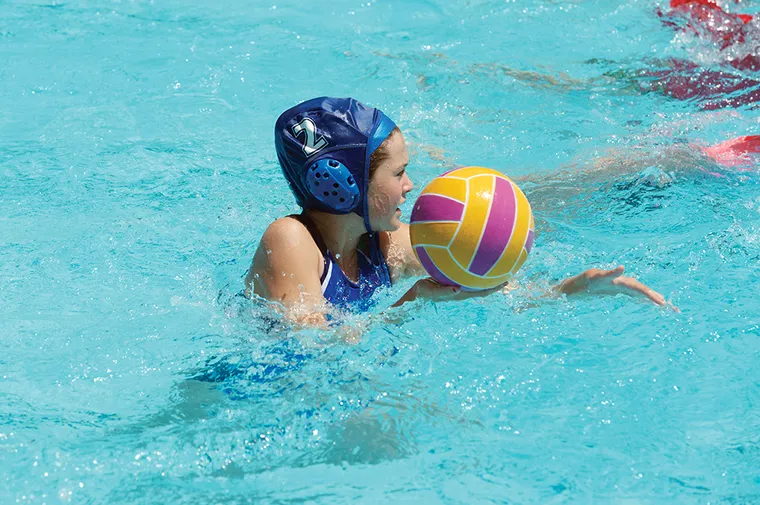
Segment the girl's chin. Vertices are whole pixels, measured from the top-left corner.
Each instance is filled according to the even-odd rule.
[[[397,217],[394,217],[389,220],[383,223],[378,226],[373,226],[373,230],[377,232],[391,232],[396,231],[400,228],[402,223]]]
[[[388,216],[382,223],[377,223],[377,227],[374,222],[372,225],[374,231],[383,231],[387,232],[396,231],[401,227],[402,223],[400,219],[402,213],[400,209],[397,208],[392,215]]]

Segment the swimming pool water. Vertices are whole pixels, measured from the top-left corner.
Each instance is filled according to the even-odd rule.
[[[714,49],[662,26],[653,1],[414,0],[309,2],[102,1],[9,1],[0,4],[0,345],[0,503],[227,503],[275,503],[751,504],[760,502],[759,314],[754,295],[760,287],[760,189],[757,173],[726,170],[717,178],[694,167],[717,169],[688,152],[687,142],[712,143],[758,131],[756,110],[700,111],[699,104],[639,91],[626,76],[671,56],[714,64]],[[343,345],[318,332],[282,340],[282,330],[267,331],[262,307],[236,297],[261,233],[273,219],[296,210],[277,165],[271,137],[278,112],[303,99],[323,94],[354,97],[381,108],[402,127],[411,148],[410,175],[419,188],[445,168],[467,164],[490,165],[520,179],[536,211],[538,239],[516,290],[483,300],[415,307],[400,326],[355,319],[368,327],[359,345]],[[530,301],[542,287],[590,267],[619,265],[667,296],[680,313],[621,297]],[[405,284],[384,295],[385,306],[404,292]]]

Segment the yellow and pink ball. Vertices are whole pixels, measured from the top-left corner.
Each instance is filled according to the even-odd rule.
[[[410,224],[411,241],[416,255],[423,266],[433,279],[444,285],[456,285],[468,290],[481,290],[496,287],[510,280],[525,262],[533,245],[535,224],[529,202],[517,185],[498,171],[481,167],[465,167],[450,171],[432,180],[423,190],[413,208]]]

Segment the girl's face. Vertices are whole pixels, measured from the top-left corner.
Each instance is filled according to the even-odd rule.
[[[406,194],[414,188],[413,184],[405,171],[409,160],[405,141],[400,131],[391,135],[383,147],[386,151],[386,157],[375,170],[369,184],[368,197],[370,224],[373,231],[395,231],[401,226],[399,206],[405,202]]]

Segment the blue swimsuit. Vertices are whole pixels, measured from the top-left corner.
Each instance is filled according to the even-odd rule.
[[[343,309],[357,309],[361,311],[368,311],[375,303],[370,299],[378,288],[391,285],[390,274],[379,244],[379,237],[375,234],[373,247],[370,247],[369,256],[361,250],[357,250],[359,279],[356,283],[348,278],[337,263],[331,252],[327,249],[316,227],[306,214],[291,216],[303,224],[312,236],[323,255],[324,263],[324,270],[320,279],[323,297],[332,304]]]

